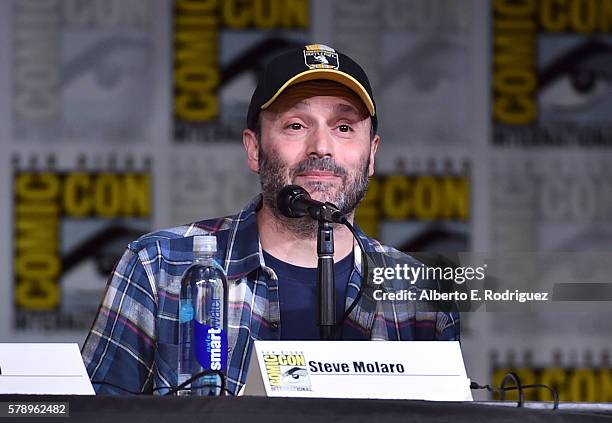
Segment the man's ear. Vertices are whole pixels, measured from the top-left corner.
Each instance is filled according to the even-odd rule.
[[[368,176],[372,176],[374,174],[375,168],[375,157],[380,140],[380,139],[379,135],[375,135],[370,144],[370,160],[368,172]]]
[[[244,129],[243,134],[243,144],[246,150],[247,158],[247,163],[250,169],[255,173],[259,173],[259,144],[255,132],[249,129]]]

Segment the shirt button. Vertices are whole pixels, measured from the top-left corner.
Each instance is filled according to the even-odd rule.
[[[279,326],[278,322],[271,322],[270,327],[271,325],[271,330],[276,331],[277,331]]]

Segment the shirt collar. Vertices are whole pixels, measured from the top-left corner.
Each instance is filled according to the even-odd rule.
[[[256,216],[257,212],[261,209],[263,201],[263,196],[259,194],[237,214],[233,217],[228,236],[226,253],[224,263],[224,268],[229,279],[234,280],[242,278],[263,265],[263,258],[261,258],[261,249]],[[356,223],[354,225],[356,231],[368,253],[382,251],[382,246],[375,240],[366,236]],[[355,244],[354,253],[354,262],[356,271],[361,275],[361,252],[358,246]]]
[[[257,211],[262,207],[262,196],[260,193],[236,215],[233,218],[228,235],[226,252],[224,262],[224,268],[229,279],[240,279],[259,267],[260,263],[260,246],[256,215]]]

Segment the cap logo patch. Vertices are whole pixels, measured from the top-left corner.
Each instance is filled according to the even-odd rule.
[[[333,49],[327,46],[320,44],[306,45],[304,51],[304,57],[306,66],[311,69],[339,69],[339,61],[337,52]]]

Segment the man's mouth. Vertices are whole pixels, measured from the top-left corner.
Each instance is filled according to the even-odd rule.
[[[318,171],[312,170],[314,171],[309,171],[298,174],[296,178],[312,179],[321,180],[335,180],[341,177],[332,172],[326,171]]]

